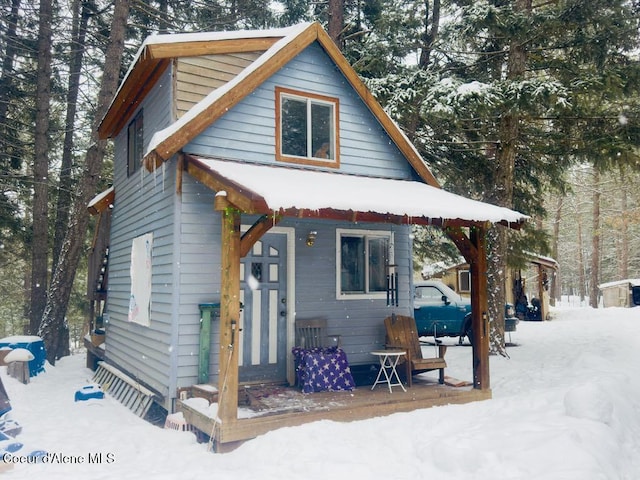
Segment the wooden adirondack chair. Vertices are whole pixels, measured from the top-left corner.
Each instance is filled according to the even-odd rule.
[[[439,370],[439,383],[444,384],[444,370],[447,366],[444,358],[447,346],[441,345],[438,346],[438,356],[434,358],[423,358],[421,346],[419,340],[415,319],[411,317],[394,314],[384,320],[387,338],[386,348],[396,348],[406,350],[406,359],[404,362],[408,387],[412,385],[412,375],[435,370]]]

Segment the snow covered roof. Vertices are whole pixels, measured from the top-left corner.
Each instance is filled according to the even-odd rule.
[[[545,256],[532,252],[527,251],[526,254],[530,259],[530,263],[536,264],[555,269],[559,269],[559,265],[557,261],[551,257]]]
[[[93,215],[95,215],[112,205],[115,197],[115,190],[113,186],[111,186],[105,190],[97,195],[92,199],[87,206],[89,212]]]
[[[627,279],[609,282],[598,285],[599,288],[602,289],[610,287],[624,285],[628,285],[632,287],[639,286],[640,286],[640,278],[635,278],[637,279]]]
[[[354,221],[384,221],[402,223],[433,224],[441,225],[448,221],[458,221],[462,224],[481,222],[503,223],[517,227],[529,217],[522,213],[460,196],[422,182],[360,176],[306,169],[267,165],[240,163],[209,158],[186,156],[187,171],[206,183],[219,192],[224,191],[232,204],[244,203],[243,210],[253,213],[292,215],[325,218],[342,218]]]
[[[208,42],[215,41],[263,38],[282,38],[308,27],[312,22],[304,22],[296,25],[280,28],[265,29],[257,30],[241,30],[210,32],[202,32],[175,34],[155,34],[147,37],[138,51],[139,56],[143,50],[145,46],[150,45],[176,43]]]
[[[421,271],[422,278],[429,278],[447,271],[454,268],[462,267],[469,264],[464,258],[465,257],[460,256],[458,262],[454,263],[450,261],[448,262],[443,261],[432,263],[425,263]]]

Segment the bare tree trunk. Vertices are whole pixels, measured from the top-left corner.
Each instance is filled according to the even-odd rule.
[[[32,232],[31,248],[32,252],[31,275],[30,330],[32,334],[38,331],[46,302],[48,276],[48,191],[49,169],[49,126],[51,74],[52,12],[51,0],[40,0],[39,19],[36,101],[33,177]]]
[[[159,33],[163,34],[167,34],[169,25],[168,16],[168,0],[159,0],[159,5],[158,10],[160,14],[159,23]]]
[[[560,195],[558,199],[555,212],[553,228],[552,249],[552,256],[557,262],[558,258],[558,247],[560,228],[562,217],[562,212],[564,200],[564,196]],[[556,299],[561,299],[560,280],[561,272],[558,270],[555,277],[552,281],[552,286],[550,298],[550,304],[554,307],[556,303]]]
[[[506,247],[507,241],[505,228],[494,225],[489,229],[488,236],[488,252],[489,260],[487,264],[488,290],[488,313],[490,321],[489,325],[490,329],[489,336],[491,353],[497,354],[506,355],[504,329],[504,306],[506,298],[506,279],[505,270],[507,267],[506,256]]]
[[[496,283],[489,287],[494,294],[489,296],[490,336],[492,353],[499,353],[506,356],[504,334],[504,306],[506,298],[506,289],[507,251],[508,235],[505,227],[495,225],[491,228],[493,240],[490,245],[488,268],[489,279]],[[494,187],[489,196],[489,200],[498,205],[513,208],[513,191],[515,163],[520,133],[520,116],[516,111],[510,110],[501,116],[499,130],[499,143],[496,153],[495,169],[493,177]],[[507,79],[511,81],[518,81],[524,78],[526,67],[526,50],[519,39],[515,38],[510,41],[507,65]],[[514,10],[524,13],[531,11],[531,0],[516,0]]]
[[[622,212],[621,235],[621,244],[619,271],[620,279],[625,279],[629,278],[629,246],[630,242],[629,235],[629,215],[630,213],[628,209],[628,188],[625,182],[623,180],[621,191],[621,208]]]
[[[440,18],[440,0],[434,0],[431,15],[429,15],[429,0],[424,1],[425,6],[424,27],[420,56],[419,61],[419,66],[423,69],[427,67],[430,61],[430,56],[433,44],[438,37]]]
[[[600,199],[601,195],[600,188],[600,175],[597,169],[594,169],[593,184],[594,190],[592,204],[592,227],[593,231],[590,278],[589,301],[590,306],[594,308],[598,308],[598,291],[600,259]]]
[[[46,305],[39,332],[44,341],[47,353],[47,359],[53,366],[57,358],[58,348],[61,342],[60,329],[64,324],[66,312],[76,270],[80,257],[89,221],[89,217],[86,206],[95,193],[102,169],[107,144],[106,140],[99,139],[97,131],[100,122],[107,110],[118,86],[120,65],[122,60],[125,33],[130,4],[130,0],[116,0],[110,32],[109,43],[106,52],[102,82],[97,102],[96,118],[92,132],[93,143],[87,152],[84,166],[74,202],[71,218],[59,258],[48,293]]]
[[[582,227],[582,221],[579,211],[577,215],[578,229],[578,260],[579,282],[579,293],[580,305],[584,302],[586,295],[586,274],[585,270],[584,249]]]
[[[11,149],[10,147],[11,141],[7,126],[7,116],[9,101],[5,100],[10,98],[10,94],[13,84],[13,67],[17,51],[18,40],[17,37],[17,24],[19,15],[21,0],[13,0],[9,17],[6,19],[7,25],[7,30],[5,34],[5,50],[2,62],[2,70],[0,78],[0,98],[6,99],[0,102],[0,158],[11,163],[8,153]]]
[[[80,82],[81,67],[85,48],[86,31],[89,15],[87,8],[87,3],[80,0],[74,0],[72,7],[73,22],[71,48],[70,75],[68,85],[66,118],[65,123],[65,134],[58,189],[52,258],[53,272],[57,263],[69,220],[69,216],[72,199],[73,177],[72,173],[73,165],[73,154],[75,123]],[[82,12],[79,11],[82,2]]]
[[[344,0],[329,0],[328,19],[328,33],[330,37],[341,51],[344,47],[343,35],[342,37],[344,26]]]

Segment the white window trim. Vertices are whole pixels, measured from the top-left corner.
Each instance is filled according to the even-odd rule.
[[[471,281],[470,276],[470,270],[467,269],[458,271],[458,277],[459,293],[461,292],[466,293],[470,292]],[[462,275],[467,275],[468,277],[468,282],[469,288],[465,289],[463,289],[462,284]]]
[[[387,298],[387,291],[378,292],[358,293],[343,293],[341,287],[341,238],[343,235],[352,236],[358,236],[370,238],[386,238],[389,242],[389,265],[395,265],[395,252],[394,232],[378,230],[350,229],[342,229],[338,228],[336,232],[336,298],[340,300],[385,299]],[[368,282],[368,261],[366,263],[367,272],[365,274],[365,281]],[[369,250],[365,250],[365,255],[368,260],[368,251]],[[366,242],[366,249],[368,249],[368,242]]]

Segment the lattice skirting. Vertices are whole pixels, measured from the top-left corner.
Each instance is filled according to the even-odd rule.
[[[101,386],[104,392],[110,395],[124,405],[141,418],[144,418],[152,404],[155,394],[135,380],[111,365],[100,361],[93,377],[93,381]]]

